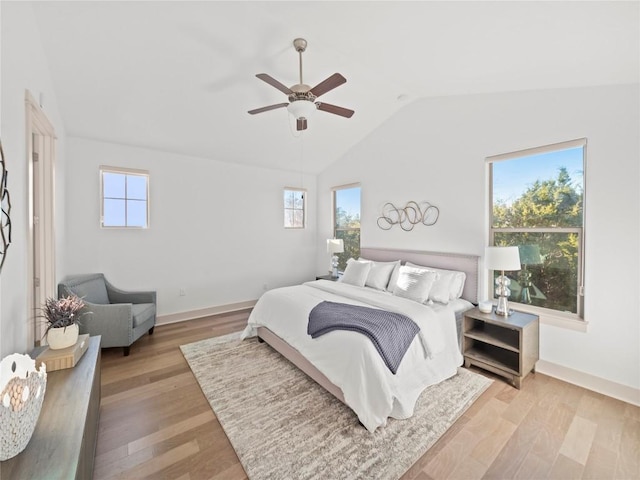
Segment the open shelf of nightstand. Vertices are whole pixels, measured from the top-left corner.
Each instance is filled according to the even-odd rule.
[[[473,347],[465,351],[465,357],[468,357],[477,362],[487,365],[495,367],[512,375],[519,375],[518,368],[518,362],[517,355],[510,356],[506,355],[508,352],[497,349],[491,350],[486,350],[482,348]]]
[[[492,312],[488,314],[480,312],[478,307],[465,312],[463,323],[463,352],[466,367],[473,365],[507,378],[518,388],[526,375],[530,372],[535,372],[535,363],[539,358],[539,316],[516,311],[511,316],[499,316]]]
[[[484,343],[490,344],[514,352],[519,352],[517,335],[512,335],[513,331],[509,331],[501,328],[493,328],[488,331],[485,327],[484,329],[476,326],[465,333],[466,336]],[[482,323],[487,327],[491,327],[492,326]]]

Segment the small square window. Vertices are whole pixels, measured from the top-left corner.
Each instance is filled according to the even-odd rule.
[[[109,228],[113,227],[120,228],[148,228],[149,220],[149,203],[148,199],[149,187],[149,174],[145,171],[104,167],[100,167],[101,183],[101,226]]]

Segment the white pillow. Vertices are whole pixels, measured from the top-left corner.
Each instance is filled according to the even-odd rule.
[[[400,265],[400,261],[388,262],[381,262],[369,260],[360,257],[357,261],[367,262],[371,262],[371,269],[366,279],[365,286],[380,290],[386,290],[388,286],[391,275],[396,265]]]
[[[366,280],[372,265],[371,262],[365,262],[357,261],[351,258],[347,261],[347,265],[340,281],[343,283],[359,286],[361,287],[365,285]]]
[[[388,291],[393,292],[394,289],[397,284],[398,279],[400,271],[401,265],[399,262],[394,268],[389,281],[387,289]]]
[[[406,262],[406,265],[416,268],[420,268],[439,273],[439,279],[434,286],[432,290],[434,295],[435,295],[440,299],[432,298],[429,299],[443,303],[447,303],[450,301],[461,297],[463,292],[466,276],[464,272],[448,270],[414,264],[410,262]],[[448,290],[448,300],[443,302],[445,296],[444,291]]]
[[[448,304],[450,300],[451,283],[453,279],[453,276],[445,273],[433,272],[438,274],[438,277],[434,283],[431,290],[429,294],[429,300],[437,302],[444,304]]]
[[[437,277],[437,273],[422,269],[406,266],[402,266],[399,270],[398,280],[393,291],[393,295],[410,299],[420,303],[425,303],[428,299],[430,291]]]

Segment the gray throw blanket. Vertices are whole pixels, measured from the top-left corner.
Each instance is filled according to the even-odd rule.
[[[358,332],[367,336],[372,342],[390,371],[395,374],[405,354],[414,338],[420,329],[416,323],[408,317],[404,315],[379,309],[326,301],[323,301],[313,308],[310,313],[307,333],[314,339],[333,330],[345,330]]]

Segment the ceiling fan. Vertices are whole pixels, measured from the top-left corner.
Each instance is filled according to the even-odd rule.
[[[346,79],[338,72],[332,75],[312,88],[303,83],[302,72],[302,53],[306,50],[307,40],[297,37],[293,42],[294,47],[299,54],[299,68],[300,82],[289,88],[266,73],[255,74],[258,78],[288,95],[289,103],[282,103],[271,105],[248,111],[252,115],[284,107],[296,118],[296,127],[298,131],[307,129],[307,120],[316,109],[349,118],[354,114],[353,110],[322,102],[315,101],[318,97],[345,83]]]

